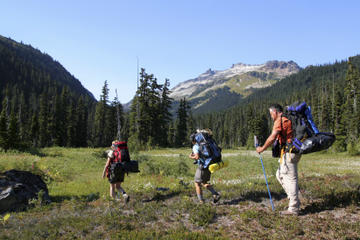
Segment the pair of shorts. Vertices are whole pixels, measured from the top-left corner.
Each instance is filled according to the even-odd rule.
[[[118,182],[122,182],[120,183],[124,182],[124,179],[125,173],[126,172],[122,171],[117,175],[112,177],[110,173],[110,175],[108,179],[109,181],[109,183],[113,184]]]
[[[198,166],[197,170],[196,168],[195,178],[194,176],[194,181],[198,183],[202,183],[204,184],[210,181],[211,173],[208,168],[205,168],[205,170],[202,166]]]

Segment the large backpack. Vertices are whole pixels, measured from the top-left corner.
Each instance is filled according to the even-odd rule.
[[[113,144],[114,148],[113,152],[114,158],[111,163],[109,167],[110,179],[114,179],[124,172],[125,172],[124,165],[125,162],[129,162],[130,161],[130,157],[127,145],[127,143],[123,141],[118,141],[114,143]]]
[[[136,173],[139,172],[139,165],[137,161],[133,160],[131,160],[130,155],[128,149],[127,142],[123,141],[119,141],[114,143],[115,147],[114,154],[114,158],[113,165],[112,163],[110,169],[114,168],[114,173],[120,173],[123,171],[127,173],[132,172]]]
[[[210,130],[198,130],[196,134],[195,135],[195,140],[198,145],[199,145],[199,156],[204,160],[203,167],[206,168],[211,164],[216,163],[221,161],[221,148],[217,145],[216,141],[212,138],[212,134]]]
[[[286,117],[291,121],[292,125],[293,135],[291,143],[286,145],[286,151],[293,153],[305,154],[314,152],[324,150],[328,148],[332,145],[335,140],[335,135],[329,132],[325,133],[321,132],[317,129],[316,125],[313,120],[311,112],[311,108],[304,102],[296,102],[288,107],[282,116]]]
[[[130,156],[127,145],[127,142],[123,141],[119,141],[117,142],[116,142],[112,145],[115,145],[114,156],[115,157],[114,162],[126,162],[130,161]]]

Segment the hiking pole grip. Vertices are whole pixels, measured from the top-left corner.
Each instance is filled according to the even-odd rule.
[[[263,171],[265,179],[265,181],[266,183],[269,196],[272,209],[274,212],[275,208],[272,200],[271,194],[268,183],[265,170],[261,154],[259,152],[260,159],[262,166]],[[254,143],[256,149],[259,145],[258,141],[257,136],[254,135]]]
[[[254,135],[254,143],[256,149],[258,146],[259,146],[257,137],[258,136]]]

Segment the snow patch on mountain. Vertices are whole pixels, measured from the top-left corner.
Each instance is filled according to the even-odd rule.
[[[223,86],[225,81],[235,76],[250,72],[255,72],[274,73],[278,78],[282,78],[294,73],[298,72],[300,68],[295,62],[291,61],[287,62],[273,60],[275,61],[269,61],[264,64],[253,65],[240,63],[233,64],[231,68],[224,70],[220,71],[209,69],[205,72],[200,75],[196,78],[188,80],[179,84],[173,88],[170,96],[176,100],[186,97],[187,98],[191,96],[191,98],[202,96],[209,91]],[[255,88],[268,86],[270,84],[257,84],[257,83],[245,88]],[[202,92],[195,94],[198,96],[192,96],[197,90]]]

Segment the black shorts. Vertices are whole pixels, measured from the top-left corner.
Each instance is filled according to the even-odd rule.
[[[109,176],[110,177],[108,179],[109,183],[113,184],[119,182],[121,183],[125,181],[124,180],[125,172],[123,171],[122,170],[119,174],[113,177]]]

